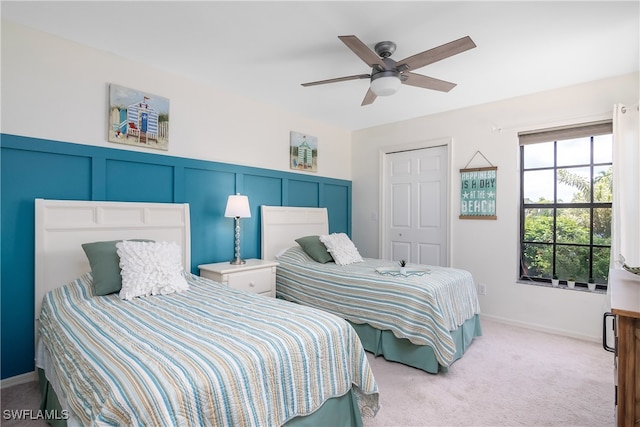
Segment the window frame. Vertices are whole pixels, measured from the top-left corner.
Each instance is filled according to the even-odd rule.
[[[608,162],[594,163],[594,149],[595,137],[603,135],[613,135],[612,121],[603,121],[564,127],[519,133],[520,179],[520,190],[518,280],[520,282],[540,284],[551,284],[551,277],[530,277],[525,267],[525,249],[528,244],[538,244],[552,247],[552,275],[557,274],[557,252],[559,247],[573,247],[588,248],[589,258],[588,277],[593,277],[594,249],[599,248],[608,248],[610,252],[611,245],[594,244],[594,210],[602,208],[612,209],[612,202],[594,201],[594,169],[603,166],[613,167],[613,158]],[[558,209],[589,209],[589,243],[582,243],[558,242],[557,229]],[[558,202],[558,169],[580,169],[589,168],[590,184],[590,200],[586,202]],[[553,170],[553,203],[525,203],[525,172]],[[548,209],[552,211],[553,218],[551,234],[552,238],[550,242],[538,242],[525,240],[525,227],[526,211],[533,209]],[[589,137],[589,163],[558,166],[558,144],[566,140]],[[525,168],[525,149],[527,145],[553,142],[553,162],[551,166]],[[607,290],[606,280],[605,283],[596,283],[596,289]],[[587,282],[576,282],[576,287],[581,289],[587,287]]]

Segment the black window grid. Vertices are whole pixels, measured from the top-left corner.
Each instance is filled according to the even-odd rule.
[[[594,169],[603,166],[612,166],[611,162],[594,163],[594,137],[590,136],[590,163],[557,166],[557,153],[558,141],[553,141],[553,166],[524,168],[524,152],[526,145],[520,145],[520,157],[521,161],[520,174],[520,250],[519,279],[542,283],[550,283],[552,278],[540,277],[531,277],[526,272],[524,259],[525,245],[532,244],[543,246],[550,246],[552,250],[552,275],[557,275],[557,251],[558,247],[588,248],[589,256],[589,268],[588,277],[593,277],[593,270],[594,248],[610,249],[610,245],[603,245],[594,243],[594,209],[605,208],[612,209],[612,202],[599,202],[594,200]],[[580,208],[589,210],[589,243],[557,242],[557,210],[566,208]],[[577,203],[567,202],[558,202],[558,190],[557,186],[558,180],[558,169],[575,169],[588,167],[590,171],[590,201]],[[531,171],[543,171],[546,170],[553,170],[553,189],[554,201],[550,203],[525,203],[524,192],[524,173]],[[551,209],[553,213],[552,238],[552,242],[525,241],[525,212],[529,209]],[[596,288],[606,289],[607,282],[597,284]],[[583,287],[588,286],[586,282],[576,282],[576,286]]]

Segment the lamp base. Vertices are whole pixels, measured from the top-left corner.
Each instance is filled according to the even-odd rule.
[[[245,264],[245,261],[241,258],[240,253],[240,226],[239,219],[240,219],[237,215],[235,218],[235,250],[234,252],[235,258],[230,261],[230,264],[235,265],[240,265]]]

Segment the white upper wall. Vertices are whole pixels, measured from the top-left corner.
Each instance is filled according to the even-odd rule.
[[[294,113],[263,104],[225,92],[223,88],[215,88],[130,61],[117,56],[2,20],[2,58],[1,131],[5,133],[82,144],[230,163],[289,172],[289,131],[296,131],[318,137],[318,176],[351,180],[350,131],[328,126]],[[170,99],[170,145],[168,151],[152,150],[107,142],[108,88],[110,82]]]
[[[476,281],[487,284],[487,296],[481,296],[481,307],[484,314],[518,323],[585,338],[599,339],[601,332],[601,314],[608,301],[606,295],[517,284],[519,232],[519,149],[517,132],[612,118],[614,103],[633,104],[638,102],[640,77],[637,73],[595,82],[448,112],[355,132],[352,139],[353,214],[353,239],[363,256],[377,257],[379,253],[379,188],[380,183],[379,166],[382,147],[431,145],[433,141],[451,140],[451,200],[450,204],[451,240],[451,265],[471,271]],[[459,220],[460,169],[465,168],[473,157],[474,161],[469,167],[488,166],[481,156],[473,156],[479,150],[497,169],[497,220]]]

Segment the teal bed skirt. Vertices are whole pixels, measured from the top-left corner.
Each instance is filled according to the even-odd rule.
[[[352,390],[343,396],[332,398],[326,401],[324,405],[313,413],[309,415],[295,418],[284,424],[287,427],[311,427],[324,426],[347,427],[362,427],[363,425],[361,414],[358,405],[355,391]],[[39,368],[38,372],[41,394],[41,402],[40,409],[51,414],[63,414],[62,408],[52,387],[45,375],[44,370]],[[47,419],[48,423],[54,427],[66,427],[66,419],[58,418],[60,419]]]
[[[439,364],[431,347],[422,345],[414,345],[409,340],[395,337],[391,331],[385,330],[378,330],[367,324],[357,324],[350,322],[358,334],[365,350],[372,353],[376,356],[382,355],[386,360],[398,362],[435,374],[439,372],[448,372],[448,367]],[[479,314],[467,320],[456,330],[451,332],[456,345],[456,353],[454,357],[454,361],[462,357],[474,338],[482,335]]]

